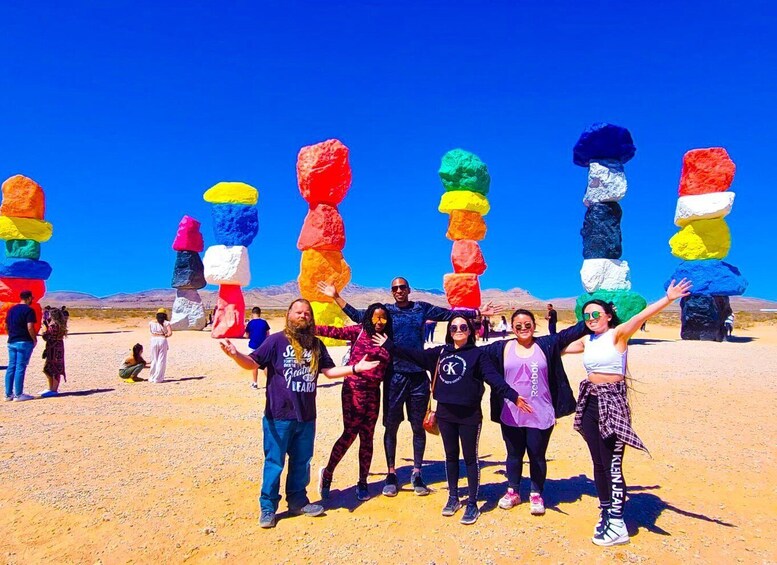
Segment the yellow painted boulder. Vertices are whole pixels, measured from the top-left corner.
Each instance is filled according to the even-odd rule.
[[[724,259],[730,250],[731,242],[730,232],[725,220],[721,218],[692,221],[682,229],[669,240],[671,251],[674,256],[684,260]]]
[[[339,327],[343,327],[348,321],[347,317],[342,311],[338,305],[332,302],[311,301],[315,322],[318,325],[323,325]],[[328,346],[335,346],[346,345],[345,341],[335,339],[326,337],[320,337],[321,341]]]
[[[36,241],[40,243],[48,241],[51,237],[53,232],[53,228],[51,224],[45,221],[36,219],[4,216],[0,216],[0,239],[5,240],[14,240],[23,239]]]
[[[335,251],[324,251],[313,249],[302,251],[302,255],[298,280],[301,296],[311,301],[329,302],[333,300],[322,293],[317,289],[317,283],[320,281],[332,283],[340,293],[351,278],[351,271],[349,266],[345,261],[341,252]]]
[[[206,202],[217,204],[229,204],[256,205],[258,201],[258,190],[247,184],[240,182],[220,182],[209,189],[204,193],[203,197]]]
[[[442,195],[438,209],[440,212],[449,214],[456,210],[462,210],[474,212],[484,216],[490,211],[490,205],[487,198],[481,194],[474,192],[461,190],[459,191],[450,191],[446,192]]]

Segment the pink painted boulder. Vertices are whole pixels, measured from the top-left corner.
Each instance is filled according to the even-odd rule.
[[[452,265],[455,273],[470,273],[479,275],[484,273],[487,267],[480,246],[476,241],[468,239],[454,241],[451,256]]]
[[[320,203],[310,207],[306,217],[298,240],[297,247],[300,251],[311,249],[334,251],[342,251],[345,244],[345,230],[343,220],[335,206]]]
[[[211,333],[212,338],[239,338],[243,336],[245,332],[245,301],[240,286],[234,285],[220,285],[218,293],[218,298],[215,312],[213,318],[213,327]]]
[[[179,223],[176,235],[173,244],[174,251],[190,251],[198,253],[203,251],[204,247],[203,237],[200,231],[200,222],[186,214]]]

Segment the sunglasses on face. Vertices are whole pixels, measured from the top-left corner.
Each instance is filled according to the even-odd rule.
[[[372,319],[372,323],[375,324],[380,323],[387,324],[387,318],[382,316],[373,316]]]
[[[528,322],[523,324],[523,327],[520,323],[516,323],[514,326],[515,329],[518,330],[522,329],[529,330],[533,328],[533,324]]]
[[[604,313],[600,311],[594,311],[590,313],[584,313],[583,316],[584,321],[589,321],[590,319],[594,319],[594,320],[598,319],[603,316]]]
[[[450,326],[450,333],[455,333],[458,331],[460,331],[464,333],[468,332],[469,328],[466,324],[464,324],[458,325],[454,324]]]
[[[392,292],[403,291],[408,289],[408,285],[404,284],[399,284],[401,285],[397,285],[391,286],[391,290]]]

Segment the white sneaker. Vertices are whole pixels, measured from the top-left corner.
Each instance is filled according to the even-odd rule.
[[[518,493],[512,488],[508,488],[504,496],[500,499],[498,503],[498,507],[505,510],[510,509],[520,504],[520,497]]]
[[[22,394],[15,397],[14,397],[13,401],[15,402],[19,402],[31,400],[35,398],[33,396],[22,393]]]
[[[545,510],[544,501],[539,493],[530,493],[530,513],[533,515],[545,515]]]
[[[597,545],[605,547],[629,543],[630,539],[624,521],[621,519],[608,518],[601,532],[592,537],[592,542]]]

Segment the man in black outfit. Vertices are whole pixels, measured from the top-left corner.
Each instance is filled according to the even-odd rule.
[[[549,303],[547,306],[548,311],[545,318],[548,322],[549,334],[553,335],[557,333],[557,328],[556,330],[557,322],[557,311],[553,307],[553,305]]]

